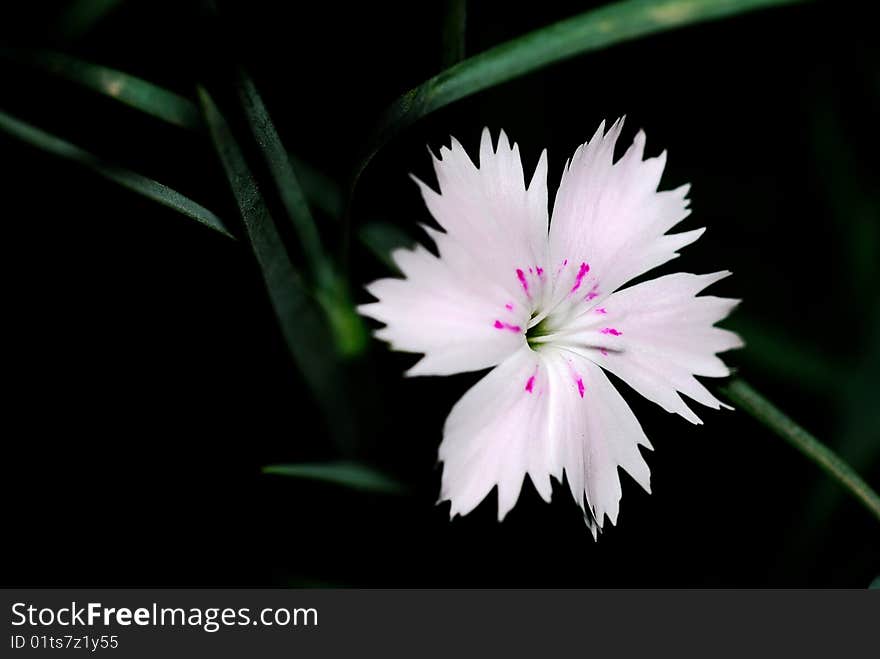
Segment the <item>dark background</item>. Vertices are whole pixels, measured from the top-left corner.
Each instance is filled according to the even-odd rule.
[[[389,353],[379,342],[348,371],[373,382],[359,402],[363,434],[353,453],[409,485],[409,496],[368,494],[316,483],[260,475],[261,465],[338,457],[284,347],[250,252],[173,212],[4,135],[1,139],[5,285],[3,520],[5,584],[20,586],[238,586],[299,585],[448,586],[867,586],[880,570],[880,526],[818,469],[744,413],[698,410],[706,425],[697,428],[624,390],[657,450],[648,456],[654,493],[649,497],[626,476],[620,521],[594,543],[565,487],[544,505],[529,483],[504,524],[496,523],[494,493],[469,516],[448,521],[448,504],[435,507],[440,473],[435,462],[444,416],[478,375],[417,379],[401,378],[414,356]],[[691,181],[693,214],[681,228],[708,227],[707,234],[663,271],[734,270],[715,292],[745,299],[728,326],[741,330],[750,346],[726,359],[769,398],[842,454],[876,487],[880,482],[877,146],[880,85],[874,23],[852,3],[811,3],[682,29],[580,56],[456,103],[411,126],[380,153],[362,178],[351,212],[353,223],[387,220],[417,238],[416,224],[429,218],[408,172],[432,181],[425,144],[437,149],[452,134],[474,150],[482,127],[504,128],[520,145],[528,172],[548,146],[553,191],[565,160],[604,120],[627,114],[626,141],[644,127],[650,154],[670,150],[664,188]],[[223,61],[237,57],[254,76],[286,146],[304,160],[344,183],[380,113],[394,98],[440,70],[442,3],[221,3],[219,33],[189,4],[126,2],[75,42],[63,42],[54,23],[64,4],[34,3],[3,9],[0,38],[6,44],[56,47],[193,96],[196,80],[207,81],[225,106]],[[204,137],[176,129],[66,82],[4,62],[0,108],[179,190],[234,224],[238,212],[213,151]],[[471,54],[584,9],[584,2],[471,2],[466,45]],[[367,301],[361,285],[388,273],[381,261],[353,242],[349,269],[358,301]],[[318,213],[327,245],[339,249],[338,228]]]

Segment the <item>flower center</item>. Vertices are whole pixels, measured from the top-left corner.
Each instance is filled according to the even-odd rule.
[[[550,329],[549,316],[543,319],[533,326],[529,327],[526,331],[526,339],[529,346],[534,349],[543,342],[541,339],[553,333],[554,330]],[[532,320],[537,316],[538,312],[537,311],[532,314]]]

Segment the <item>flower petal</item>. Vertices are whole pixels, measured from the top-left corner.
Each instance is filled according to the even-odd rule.
[[[526,189],[518,145],[511,146],[505,132],[500,133],[497,149],[493,149],[490,133],[484,128],[480,146],[479,169],[471,160],[461,145],[452,138],[451,148],[441,147],[441,159],[434,159],[434,166],[440,190],[439,194],[416,178],[429,211],[445,232],[431,232],[441,257],[462,276],[470,281],[479,280],[490,281],[505,289],[511,297],[526,307],[533,307],[540,292],[547,256],[548,215],[547,206],[547,166],[546,151],[542,154],[530,183]]]
[[[676,273],[645,282],[614,293],[602,303],[601,313],[590,312],[583,314],[568,326],[567,341],[578,344],[574,349],[616,375],[644,396],[670,412],[675,412],[694,423],[702,423],[678,393],[683,394],[711,408],[718,409],[723,405],[693,376],[725,377],[730,371],[715,354],[742,346],[743,342],[735,333],[712,326],[728,315],[739,300],[709,296],[696,296],[701,290],[731,273],[721,272],[707,275]]]
[[[394,252],[393,257],[406,278],[390,278],[379,280],[367,286],[367,290],[380,301],[359,306],[358,312],[387,324],[375,333],[377,338],[389,342],[392,349],[426,355],[409,371],[408,375],[443,375],[483,369],[499,363],[525,343],[523,322],[518,315],[504,307],[505,292],[490,284],[481,288],[461,279],[447,264],[420,245],[413,250],[401,249]]]
[[[589,360],[567,350],[549,349],[547,360],[557,386],[553,397],[554,407],[550,415],[549,433],[556,443],[557,461],[564,467],[572,495],[583,510],[584,495],[588,506],[586,518],[594,534],[603,527],[605,517],[616,524],[622,492],[617,467],[621,467],[646,490],[650,492],[650,471],[637,446],[652,447],[633,412],[602,370]],[[574,379],[576,386],[570,384]]]
[[[535,485],[543,498],[549,501],[551,492],[548,468],[547,402],[550,388],[547,371],[537,354],[524,346],[506,361],[494,369],[469,390],[452,409],[444,427],[444,437],[439,449],[439,460],[444,463],[441,490],[441,500],[451,500],[450,516],[465,515],[474,509],[497,484],[499,489],[499,521],[516,503],[526,473],[531,473]]]
[[[688,215],[687,185],[668,191],[658,192],[657,188],[665,165],[665,152],[643,161],[645,134],[640,131],[624,155],[614,163],[614,149],[623,125],[621,118],[604,134],[604,121],[591,140],[577,149],[564,173],[555,200],[550,228],[550,260],[559,275],[554,289],[554,304],[560,304],[569,296],[573,302],[600,300],[631,279],[677,256],[677,251],[697,239],[702,234],[702,229],[669,235],[663,235]]]
[[[439,259],[424,248],[398,250],[392,255],[406,279],[382,279],[366,287],[380,301],[359,307],[359,311],[388,325],[376,333],[377,337],[390,342],[395,350],[425,353],[425,357],[410,371],[409,375],[442,375],[477,370],[498,364],[522,345],[531,312],[542,296],[547,248],[547,213],[546,151],[542,156],[527,190],[517,145],[511,146],[503,131],[494,150],[488,130],[484,130],[480,151],[480,168],[475,166],[457,140],[441,150],[441,159],[434,162],[441,193],[417,180],[429,210],[445,231],[427,230],[438,246]]]
[[[499,520],[503,518],[517,501],[525,475],[529,475],[543,499],[551,500],[551,475],[561,482],[566,473],[571,491],[594,535],[606,516],[615,524],[621,492],[617,466],[625,468],[645,489],[649,489],[649,470],[637,448],[638,444],[651,448],[636,418],[598,366],[576,354],[550,347],[535,352],[526,346],[478,382],[455,406],[446,422],[439,457],[444,464],[440,500],[451,500],[451,515],[470,513],[497,484]]]

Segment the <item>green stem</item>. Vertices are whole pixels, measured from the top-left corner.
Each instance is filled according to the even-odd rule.
[[[829,448],[797,424],[744,381],[740,379],[735,379],[721,388],[721,392],[731,401],[792,445],[826,472],[862,503],[880,521],[880,496],[843,460]]]

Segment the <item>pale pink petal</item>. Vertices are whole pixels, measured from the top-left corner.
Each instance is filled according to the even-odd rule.
[[[590,141],[577,149],[565,171],[555,200],[550,227],[550,261],[558,275],[554,290],[553,305],[564,306],[600,301],[629,280],[677,256],[677,251],[697,239],[702,234],[702,229],[669,235],[663,235],[688,215],[687,185],[669,191],[657,192],[666,157],[665,152],[643,161],[645,135],[640,131],[624,155],[614,162],[615,147],[624,122],[620,119],[605,134],[603,123]]]
[[[500,133],[497,149],[493,149],[490,133],[486,128],[482,134],[478,168],[460,144],[452,138],[451,147],[442,147],[434,165],[440,192],[417,180],[428,209],[444,231],[431,233],[442,259],[461,276],[479,284],[491,282],[505,289],[510,299],[531,310],[539,302],[546,281],[548,220],[546,175],[547,171],[546,152],[542,154],[530,183],[526,186],[518,146],[511,146],[504,132]]]
[[[393,349],[407,352],[422,353],[426,356],[410,370],[409,375],[442,375],[482,369],[497,364],[525,344],[524,329],[529,313],[521,308],[506,309],[504,301],[510,299],[505,291],[489,283],[478,287],[471,281],[465,281],[442,260],[436,257],[423,247],[417,246],[414,250],[399,249],[392,256],[406,278],[390,278],[379,280],[367,286],[367,290],[380,301],[359,306],[358,311],[387,325],[376,332],[377,338],[388,342]]]
[[[549,501],[552,490],[550,476],[561,482],[565,473],[572,493],[593,533],[603,525],[605,517],[616,523],[621,490],[617,467],[623,467],[642,486],[649,489],[649,470],[636,446],[651,446],[630,409],[598,366],[577,354],[552,348],[533,351],[526,346],[479,381],[454,407],[445,425],[439,456],[443,464],[441,499],[451,501],[450,515],[469,513],[498,485],[498,519],[502,519],[517,501],[524,478],[528,474],[541,496]]]
[[[488,130],[484,131],[480,152],[480,167],[476,167],[459,143],[453,139],[451,148],[443,147],[435,168],[441,193],[418,181],[428,208],[444,231],[427,230],[438,246],[439,258],[423,248],[397,250],[393,255],[405,279],[381,279],[366,288],[379,301],[361,306],[358,311],[387,325],[375,335],[400,351],[424,353],[425,357],[408,373],[412,375],[443,375],[485,368],[499,363],[524,343],[524,335],[531,313],[542,298],[544,289],[548,223],[546,173],[546,153],[541,158],[527,190],[517,145],[512,146],[502,131],[495,150]]]
[[[718,409],[723,405],[694,376],[725,377],[730,371],[716,354],[743,346],[742,340],[734,333],[712,325],[728,315],[739,300],[697,295],[701,290],[731,273],[720,272],[711,275],[672,274],[642,283],[614,293],[602,302],[601,314],[594,309],[578,316],[558,339],[616,375],[644,396],[669,411],[677,413],[694,423],[701,423],[679,394],[683,394],[711,408]]]
[[[475,508],[497,484],[498,488],[498,518],[502,519],[516,502],[526,473],[532,473],[535,486],[544,498],[549,501],[551,490],[547,464],[547,401],[550,383],[537,355],[525,346],[472,387],[452,409],[443,430],[443,441],[440,445],[439,458],[443,463],[443,475],[439,499],[451,501],[450,516],[465,515]]]
[[[634,414],[600,368],[584,357],[566,350],[551,348],[541,350],[555,386],[548,418],[550,423],[549,434],[555,455],[551,463],[556,466],[555,476],[560,477],[559,467],[564,468],[572,495],[583,510],[585,496],[587,505],[585,516],[594,534],[603,527],[605,518],[616,524],[621,494],[618,466],[631,475],[645,490],[650,491],[650,472],[637,446],[652,447]]]

